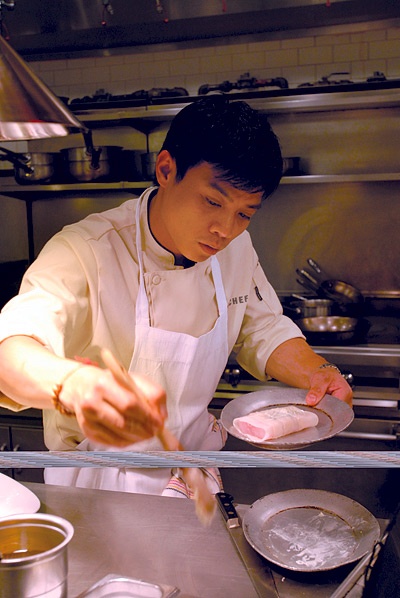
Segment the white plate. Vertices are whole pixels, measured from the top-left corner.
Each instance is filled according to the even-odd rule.
[[[37,496],[24,486],[10,477],[0,473],[0,517],[5,517],[20,514],[32,514],[37,512],[40,507],[40,502]]]
[[[232,400],[223,408],[221,415],[221,421],[228,433],[261,449],[272,450],[291,450],[301,448],[329,438],[344,430],[352,421],[354,417],[354,412],[345,402],[327,394],[315,407],[311,407],[306,404],[306,390],[282,387],[272,387],[274,388],[249,393]],[[289,405],[294,405],[308,411],[312,411],[317,414],[319,420],[316,426],[272,440],[259,443],[252,442],[234,427],[233,422],[235,418],[245,416],[252,412],[278,407],[283,407]]]

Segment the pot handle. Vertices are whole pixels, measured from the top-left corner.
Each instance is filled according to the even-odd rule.
[[[31,174],[34,172],[33,168],[27,165],[29,158],[25,155],[16,153],[3,147],[0,147],[0,152],[3,152],[3,154],[0,153],[0,161],[8,161],[12,163],[15,168],[19,168],[23,169],[26,173]]]
[[[99,170],[99,165],[102,149],[101,147],[96,149],[93,144],[92,131],[88,129],[82,132],[85,142],[86,150],[87,154],[91,156],[91,161],[90,168],[94,170]]]

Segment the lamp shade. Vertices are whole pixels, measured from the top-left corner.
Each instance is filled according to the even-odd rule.
[[[71,133],[80,132],[87,129],[50,90],[35,74],[0,34],[0,141],[27,140],[65,136]]]

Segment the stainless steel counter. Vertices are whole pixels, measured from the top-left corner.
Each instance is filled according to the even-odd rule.
[[[68,598],[74,598],[108,573],[114,573],[140,579],[149,582],[179,587],[182,598],[257,598],[256,593],[224,525],[222,518],[218,512],[210,528],[203,527],[196,518],[193,502],[183,499],[95,490],[82,489],[27,483],[28,487],[37,495],[41,502],[40,512],[62,516],[73,524],[75,533],[68,550],[69,559]]]
[[[210,528],[203,527],[196,518],[193,501],[182,499],[97,490],[81,489],[32,483],[25,483],[41,500],[40,512],[54,514],[65,518],[73,524],[75,532],[68,550],[69,564],[68,587],[68,598],[75,598],[109,573],[131,577],[155,584],[163,584],[179,588],[181,598],[258,598],[245,568],[234,547],[221,515],[218,511]],[[351,572],[354,566],[350,565],[330,572],[297,574],[271,566],[275,583],[282,598],[305,598],[311,594],[317,598],[329,598]],[[350,593],[351,598],[360,598],[362,587],[356,586]],[[243,515],[248,505],[238,505],[238,512]],[[265,598],[273,597],[276,592],[272,589]],[[248,551],[253,550],[245,541]]]

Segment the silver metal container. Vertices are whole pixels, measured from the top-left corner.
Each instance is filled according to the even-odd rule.
[[[72,525],[66,520],[56,516],[44,514],[25,514],[0,518],[0,598],[67,598],[67,578],[68,570],[67,547],[73,536],[74,530]]]
[[[91,152],[85,147],[76,147],[61,150],[61,153],[66,161],[68,173],[73,180],[80,182],[111,181],[119,181],[121,174],[121,154],[122,148],[119,146],[103,146],[101,147],[94,147]]]
[[[333,301],[326,299],[305,299],[298,302],[293,303],[295,311],[300,314],[302,318],[317,317],[322,316],[330,316],[332,313]]]
[[[40,152],[38,153],[31,153],[21,154],[21,161],[32,170],[29,172],[16,162],[14,169],[16,182],[19,184],[27,184],[50,183],[54,177],[55,171],[55,154]]]

